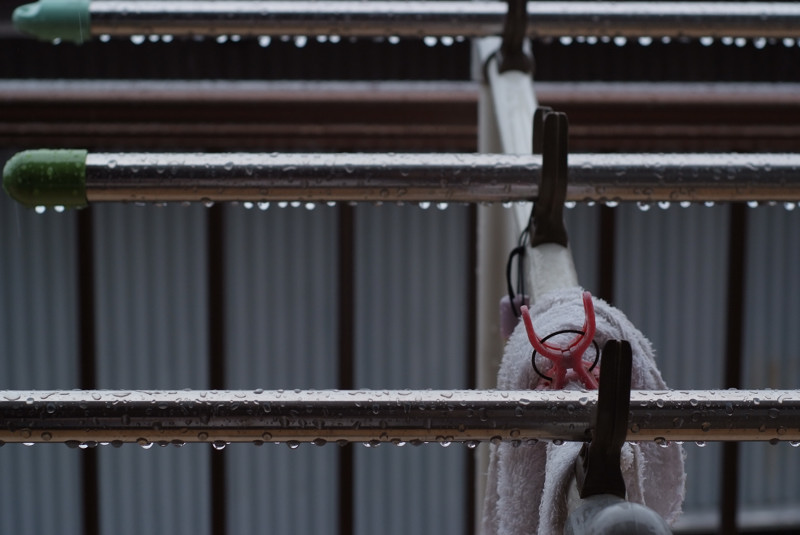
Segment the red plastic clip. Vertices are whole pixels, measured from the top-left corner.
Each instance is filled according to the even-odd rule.
[[[587,290],[582,295],[585,314],[585,321],[581,331],[560,331],[564,332],[577,332],[577,336],[563,348],[546,342],[547,338],[541,339],[535,333],[527,306],[522,306],[520,310],[526,329],[528,337],[536,353],[540,354],[552,362],[550,371],[553,376],[551,385],[552,389],[562,389],[568,381],[567,373],[569,369],[574,370],[574,374],[570,374],[569,380],[576,378],[588,389],[598,389],[598,381],[591,372],[595,365],[583,360],[583,355],[588,347],[592,344],[596,330],[595,317],[591,294]]]

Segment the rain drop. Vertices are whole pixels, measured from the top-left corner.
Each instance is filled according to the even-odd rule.
[[[159,35],[153,34],[154,35],[150,35],[148,38],[149,41],[154,43],[159,41],[160,38]]]
[[[652,37],[644,36],[638,38],[638,43],[642,46],[649,46],[651,45],[653,41]]]
[[[785,202],[784,205],[785,210],[788,211],[794,211],[795,207],[796,209],[796,204],[793,202]]]
[[[389,36],[388,38],[388,42],[391,44],[397,44],[400,42],[400,38],[397,36]]]
[[[753,40],[753,44],[756,49],[762,49],[766,47],[767,41],[765,38],[761,37]]]
[[[556,446],[559,446],[564,444],[564,440],[560,439],[555,439],[551,442]]]
[[[726,36],[721,38],[721,41],[723,45],[728,46],[732,45],[734,41],[733,37]]]
[[[294,43],[297,48],[302,48],[306,46],[307,42],[308,41],[306,36],[296,36],[294,39]]]
[[[42,205],[37,205],[34,209],[37,214],[44,214],[46,211],[46,207]]]
[[[746,205],[750,208],[757,208],[759,205],[758,201],[748,201]]]
[[[608,201],[605,203],[606,207],[613,208],[617,207],[620,204],[616,201]]]
[[[702,448],[706,446],[706,442],[704,441],[696,441],[695,443],[697,447],[698,447]]]
[[[442,211],[446,210],[448,207],[448,203],[444,202],[440,202],[436,204],[436,208]]]
[[[217,440],[212,443],[212,446],[215,450],[220,451],[224,449],[227,445],[226,441]]]
[[[474,449],[478,446],[479,442],[474,440],[472,440],[464,442],[465,446],[469,449]]]
[[[613,39],[615,45],[621,47],[626,45],[627,41],[627,39],[623,36],[618,36]]]
[[[289,204],[293,208],[298,208],[300,207],[302,203],[299,201],[293,201]]]
[[[270,204],[269,202],[258,202],[257,204],[258,208],[262,211],[266,211],[269,208]]]
[[[62,205],[56,205],[54,208],[55,212],[59,213],[63,213],[65,211],[65,207]]]
[[[316,204],[312,202],[306,202],[304,206],[306,210],[310,211],[315,209],[316,208]]]
[[[669,209],[669,208],[671,204],[669,201],[662,201],[658,202],[658,207],[663,210]]]
[[[106,43],[110,41],[111,40],[111,36],[107,34],[104,34],[100,36],[99,39],[101,42]]]
[[[572,37],[568,36],[563,36],[559,38],[559,42],[564,46],[568,46],[572,44],[573,40]]]
[[[691,206],[691,202],[689,201],[681,201],[680,204],[681,208],[688,208]]]
[[[162,36],[161,37],[162,42],[167,43],[169,43],[173,41],[173,36],[168,34],[166,34]]]
[[[328,38],[327,35],[318,35],[316,38],[317,42],[319,43],[323,43],[327,42]]]
[[[244,202],[243,205],[244,208],[248,210],[252,209],[254,206],[255,205],[251,202]]]
[[[419,207],[424,210],[427,210],[430,206],[431,203],[426,201],[424,201],[419,203]]]
[[[741,48],[747,45],[747,39],[743,37],[739,37],[735,39],[734,38],[734,43],[737,47]]]
[[[654,442],[661,447],[665,448],[669,446],[669,442],[663,437],[658,437],[654,439]]]
[[[135,45],[139,45],[145,42],[145,36],[143,35],[132,35],[129,40]]]
[[[300,444],[298,441],[287,441],[286,443],[289,448],[294,450],[298,448]]]
[[[438,40],[435,36],[425,36],[423,39],[424,44],[429,47],[433,47],[437,44]]]
[[[219,35],[221,36],[217,36],[216,41],[217,43],[222,44],[228,41],[228,36],[226,35]]]
[[[444,46],[451,46],[454,42],[454,38],[450,36],[442,36],[440,39],[441,44]]]
[[[712,45],[714,41],[713,37],[707,36],[703,37],[702,36],[699,40],[701,44],[702,45],[707,47]]]
[[[644,202],[637,202],[637,207],[638,207],[640,211],[645,212],[649,211],[651,207],[650,203]]]
[[[709,207],[709,208],[714,206],[715,205],[714,201],[706,201],[705,203],[704,201],[704,206]]]
[[[790,441],[789,443],[791,447],[795,448],[800,447],[800,441]]]
[[[575,208],[577,203],[573,201],[568,201],[564,203],[564,206],[568,209],[573,209]]]
[[[329,38],[329,42],[332,43],[339,43],[341,39],[340,36],[336,35],[330,35]]]
[[[260,36],[258,39],[258,44],[263,48],[265,48],[269,46],[271,42],[271,37],[269,36]]]

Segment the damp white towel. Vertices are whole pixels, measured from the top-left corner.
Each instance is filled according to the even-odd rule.
[[[567,492],[581,444],[568,442],[562,445],[542,442],[533,445],[522,445],[515,447],[508,443],[492,445],[482,525],[482,535],[552,535],[562,533],[567,514]],[[638,444],[625,443],[622,453],[621,464],[629,501],[641,503],[657,512],[671,525],[680,514],[685,490],[684,453],[682,447],[673,443],[665,446],[647,442]],[[662,389],[666,386],[656,365],[652,346],[642,333],[619,310],[599,299],[593,298],[596,320],[595,340],[601,349],[609,339],[627,340],[631,343],[633,356],[632,389]],[[554,289],[538,296],[530,311],[536,333],[542,336],[564,329],[581,329],[584,319],[581,287]],[[532,349],[521,321],[507,343],[498,376],[498,388],[514,390],[535,389],[539,380],[530,363]],[[546,370],[550,365],[543,359],[536,362],[540,370]],[[578,383],[569,383],[566,388],[581,388]]]

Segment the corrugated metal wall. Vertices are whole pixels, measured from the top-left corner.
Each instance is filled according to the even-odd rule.
[[[599,280],[599,267],[600,260],[599,249],[600,245],[599,222],[600,216],[598,208],[588,206],[584,204],[578,204],[564,212],[569,241],[569,246],[572,253],[580,284],[594,295],[600,295]]]
[[[355,210],[356,320],[355,382],[358,388],[461,388],[467,382],[469,255],[467,208],[452,206],[444,211],[406,206],[360,206]],[[205,208],[103,206],[94,208],[98,386],[106,388],[204,388],[208,382],[206,231]],[[337,374],[338,210],[322,206],[315,210],[271,208],[265,212],[225,206],[227,385],[232,388],[334,388]],[[147,531],[209,533],[209,455],[226,455],[228,531],[237,532],[268,526],[277,531],[335,533],[337,529],[338,447],[304,447],[231,445],[221,454],[203,446],[99,448],[101,532],[136,533]],[[729,206],[679,208],[666,210],[653,207],[645,213],[634,206],[617,207],[615,302],[653,341],[664,377],[673,388],[719,388],[722,382],[727,274]],[[0,248],[0,342],[3,388],[75,388],[78,384],[76,214],[37,214],[0,199]],[[356,505],[355,532],[464,532],[468,523],[466,447],[450,446],[356,448],[354,479]],[[749,211],[745,333],[745,386],[752,387],[797,388],[798,289],[794,269],[800,259],[797,211],[763,207]],[[80,451],[58,445],[14,446],[0,448],[0,470],[12,484],[0,486],[0,525],[5,533],[82,532]],[[742,509],[790,508],[800,500],[799,491],[790,475],[797,466],[796,450],[786,444],[742,446]],[[689,481],[687,513],[717,513],[720,447],[687,445]],[[580,205],[566,214],[580,279],[590,289],[597,285],[598,209]]]
[[[443,211],[432,207],[426,210],[411,206],[362,206],[356,210],[357,281],[356,304],[356,388],[377,389],[466,388],[471,363],[468,349],[470,333],[464,329],[472,312],[469,308],[469,283],[466,269],[472,244],[467,243],[467,208],[452,206]],[[388,444],[376,448],[357,447],[355,461],[356,533],[398,535],[409,533],[464,533],[466,528],[467,450],[462,444],[453,444],[446,448],[436,445],[399,447]]]
[[[112,389],[202,389],[208,386],[207,318],[204,208],[200,206],[167,208],[150,206],[104,205],[93,207],[97,336],[97,387]],[[120,448],[102,447],[99,451],[99,516],[101,533],[125,534],[166,532],[188,534],[210,533],[206,505],[209,501],[209,448],[192,446],[183,448],[154,446],[147,449],[129,445]]]
[[[229,205],[225,210],[226,286],[226,374],[228,387],[238,389],[328,389],[338,387],[337,322],[338,290],[336,285],[338,252],[337,211],[323,205],[311,212],[301,208],[281,209],[274,205],[266,211]],[[295,450],[269,443],[260,447],[231,443],[224,452],[227,463],[228,533],[245,533],[266,528],[269,532],[334,534],[337,528],[338,446],[302,445]]]
[[[77,359],[76,222],[75,215],[51,212],[39,215],[16,204],[4,195],[0,195],[0,389],[71,389],[79,386]],[[82,528],[80,482],[82,452],[59,445],[39,445],[31,447],[8,445],[0,449],[0,472],[4,481],[0,486],[0,532],[27,535],[47,533],[80,533]]]
[[[744,387],[752,388],[798,389],[800,380],[800,328],[800,277],[797,270],[800,265],[800,213],[796,210],[788,211],[779,206],[748,210],[749,225],[745,312],[744,355]],[[800,489],[794,476],[800,469],[800,451],[784,443],[773,445],[759,443],[741,445],[740,470],[742,481],[740,488],[740,498],[744,511],[762,509],[773,510],[790,506],[794,511],[791,519],[796,527],[800,521],[800,513],[796,504],[800,503]]]
[[[666,211],[654,206],[645,212],[630,204],[616,208],[617,214],[615,303],[650,340],[656,351],[657,363],[668,386],[675,389],[722,388],[725,341],[728,223],[729,206],[694,206],[684,209],[674,204]],[[684,510],[688,512],[716,512],[719,500],[721,444],[709,444],[702,448],[692,444],[686,444],[687,494]]]

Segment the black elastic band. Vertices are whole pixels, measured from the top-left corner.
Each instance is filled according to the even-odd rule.
[[[550,334],[540,340],[543,344],[551,338],[560,334],[578,334],[585,335],[584,331],[565,329]],[[531,361],[534,371],[541,377],[551,382],[554,380],[539,371],[536,365],[535,359],[537,352],[534,348],[531,358]],[[598,362],[600,353],[599,346],[593,338],[592,343],[594,346],[596,354],[595,359],[592,365],[588,370],[590,372],[595,368]]]

